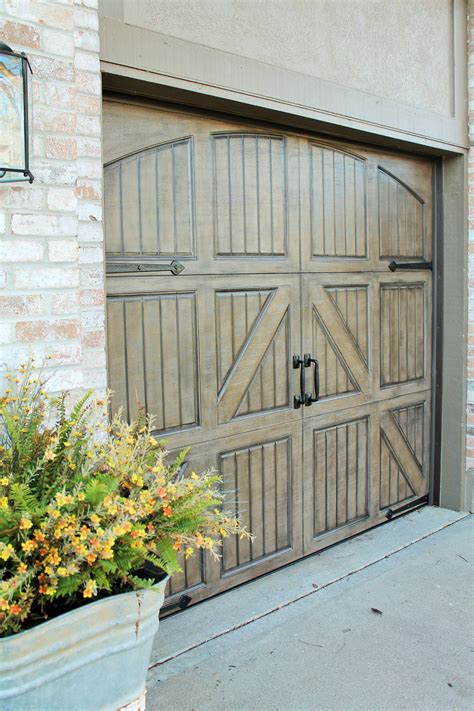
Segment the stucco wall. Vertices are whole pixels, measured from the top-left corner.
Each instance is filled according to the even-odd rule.
[[[102,228],[101,89],[97,5],[96,0],[55,2],[50,0],[3,0],[0,4],[0,36],[13,50],[26,52],[32,65],[33,137],[31,169],[35,177],[34,183],[0,186],[0,369],[14,367],[32,352],[41,360],[47,354],[52,356],[49,366],[52,389],[104,388],[106,384],[104,333],[103,243]]]
[[[466,0],[298,0],[104,0],[99,0],[102,45],[101,58],[104,71],[119,75],[138,76],[147,81],[188,88],[192,91],[239,100],[251,104],[264,104],[277,110],[382,134],[396,136],[420,144],[463,147],[467,144],[465,101],[465,36]]]
[[[447,115],[452,113],[452,3],[448,0],[314,0],[237,0],[123,0],[123,18],[126,23],[305,74],[383,97]]]

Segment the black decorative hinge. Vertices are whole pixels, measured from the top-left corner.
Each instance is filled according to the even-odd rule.
[[[176,608],[183,610],[188,606],[192,599],[189,595],[182,595],[178,600],[165,606],[161,608],[161,613],[166,613]]]
[[[174,275],[178,275],[185,269],[184,265],[174,259],[170,264],[150,262],[137,263],[131,262],[108,262],[106,266],[106,273],[125,273],[148,272],[170,272]]]
[[[392,272],[399,270],[432,270],[432,262],[401,262],[391,261],[388,266]]]
[[[389,508],[386,513],[386,517],[389,521],[399,514],[404,513],[417,508],[424,505],[428,503],[428,494],[411,501],[406,504],[399,507],[395,509]]]

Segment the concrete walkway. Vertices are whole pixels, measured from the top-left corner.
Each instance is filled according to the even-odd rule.
[[[427,507],[372,531],[162,621],[148,681],[147,711],[189,711],[243,711],[327,709],[334,711],[419,709],[423,711],[469,709],[474,708],[473,671],[474,654],[473,603],[473,574],[474,540],[473,517]]]

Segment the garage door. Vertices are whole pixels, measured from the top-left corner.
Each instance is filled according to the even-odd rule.
[[[139,401],[155,414],[158,435],[166,437],[171,450],[191,445],[189,468],[215,467],[222,473],[229,502],[255,535],[255,541],[226,540],[221,561],[188,560],[168,591],[172,599],[186,591],[195,602],[385,521],[387,512],[427,493],[429,469],[432,313],[431,304],[432,164],[427,160],[319,138],[163,108],[107,100],[104,106],[105,208],[108,307],[107,314],[109,376],[114,406],[133,418]]]

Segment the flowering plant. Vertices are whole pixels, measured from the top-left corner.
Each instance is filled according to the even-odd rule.
[[[199,549],[206,549],[216,556],[223,537],[231,535],[250,537],[238,519],[222,510],[223,500],[219,476],[212,471],[183,477],[180,471],[187,449],[170,464],[164,445],[153,437],[153,417],[143,414],[129,425],[118,415],[107,424],[107,400],[97,400],[90,391],[68,411],[65,395],[54,398],[47,394],[44,381],[31,362],[21,368],[20,378],[8,374],[9,383],[0,402],[0,637],[12,634],[81,604],[92,598],[152,586],[154,581],[141,572],[149,563],[170,574],[180,570],[180,556],[194,556]]]

